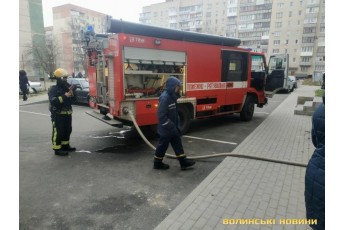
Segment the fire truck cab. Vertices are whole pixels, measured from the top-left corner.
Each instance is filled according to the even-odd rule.
[[[90,115],[111,125],[118,127],[125,125],[132,126],[131,112],[139,126],[155,126],[157,122],[157,112],[159,96],[164,89],[164,84],[168,77],[173,76],[179,78],[183,84],[181,97],[178,101],[178,110],[183,134],[188,131],[191,120],[229,114],[239,113],[242,120],[247,121],[252,120],[255,105],[262,108],[267,102],[267,90],[265,93],[265,87],[268,70],[264,54],[252,52],[247,49],[239,48],[240,40],[231,38],[169,29],[111,19],[108,30],[109,34],[99,35],[95,34],[91,31],[87,32],[85,49],[88,56],[88,76],[90,88],[90,107],[94,108]],[[271,86],[270,91],[275,92],[275,88]]]

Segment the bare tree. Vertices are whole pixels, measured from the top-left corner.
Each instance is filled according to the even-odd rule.
[[[83,40],[84,39],[83,28],[81,27],[81,23],[75,23],[75,22],[72,17],[70,24],[70,25],[72,37],[73,55],[73,65],[76,70],[76,66],[79,71],[81,66],[87,76],[87,62],[88,61],[87,56],[84,49],[83,48],[84,43]]]
[[[53,77],[53,74],[57,67],[57,58],[60,54],[61,47],[55,39],[51,39],[53,40],[47,40],[45,43],[41,44],[35,44],[30,47],[26,50],[26,55],[31,55],[35,57],[31,62],[32,65],[43,70],[43,72],[47,74],[51,77]],[[45,77],[44,80],[44,84],[46,80],[46,78]]]

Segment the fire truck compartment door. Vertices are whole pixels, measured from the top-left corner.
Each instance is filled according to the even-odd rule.
[[[144,63],[149,64],[153,62],[155,64],[166,64],[164,65],[185,64],[186,62],[186,56],[185,52],[170,51],[162,50],[148,49],[144,48],[128,47],[124,47],[124,57],[125,61],[130,60],[131,63]]]
[[[271,94],[272,95],[282,89],[289,90],[288,87],[288,77],[289,59],[289,55],[287,54],[277,54],[279,55],[274,55],[270,56],[268,64],[268,72],[266,80],[265,91],[265,93],[269,95]]]

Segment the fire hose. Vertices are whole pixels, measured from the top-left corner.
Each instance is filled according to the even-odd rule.
[[[201,159],[217,157],[222,157],[227,156],[243,158],[258,160],[271,162],[284,164],[302,167],[307,167],[307,164],[295,162],[281,160],[269,158],[255,156],[243,154],[227,153],[220,153],[216,154],[198,156],[188,156],[188,159]],[[135,119],[131,111],[129,111],[129,114],[136,129],[140,136],[151,149],[156,150],[156,148],[150,143],[142,132]],[[173,155],[166,153],[166,156],[170,158],[176,159],[177,157]]]

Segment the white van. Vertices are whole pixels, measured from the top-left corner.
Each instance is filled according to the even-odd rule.
[[[294,91],[295,88],[297,88],[297,84],[295,76],[288,76],[287,87],[287,91],[290,92]]]

